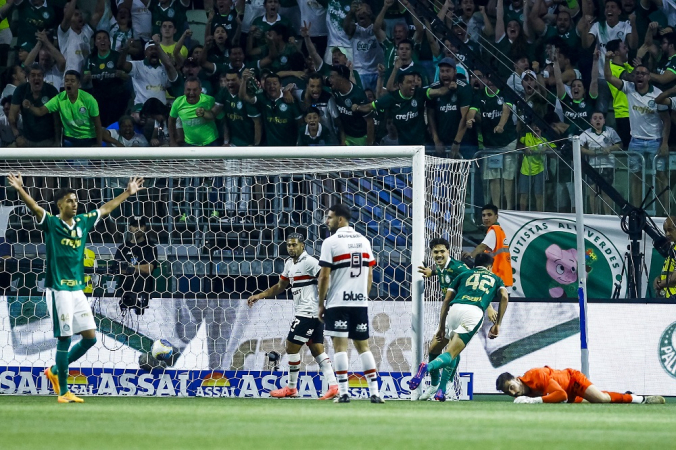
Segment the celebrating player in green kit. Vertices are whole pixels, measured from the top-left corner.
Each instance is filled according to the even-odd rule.
[[[95,211],[77,215],[78,201],[75,191],[71,189],[62,189],[55,194],[54,199],[59,210],[59,215],[55,217],[46,211],[25,191],[21,174],[16,175],[10,174],[8,178],[9,185],[16,190],[21,199],[35,216],[39,229],[43,230],[46,249],[46,291],[48,308],[53,321],[54,335],[57,339],[56,364],[48,368],[44,372],[51,384],[59,403],[83,403],[84,400],[76,396],[68,390],[67,380],[69,364],[79,359],[96,343],[96,327],[92,311],[83,291],[85,286],[84,277],[84,251],[88,233],[93,229],[100,219],[106,217],[119,206],[122,202],[142,189],[144,178],[131,178],[124,192]],[[70,349],[72,334],[80,334],[83,338]]]
[[[465,264],[460,261],[450,258],[450,242],[443,238],[435,238],[430,241],[429,245],[436,267],[430,268],[422,266],[418,266],[418,272],[423,274],[423,278],[430,278],[434,276],[438,276],[443,298],[449,295],[448,290],[456,277],[465,272],[470,270]],[[444,369],[440,379],[439,370],[429,370],[431,383],[418,399],[424,401],[429,399],[434,395],[436,400],[445,401],[447,383],[455,374],[460,358],[459,356],[453,360],[453,365]],[[428,352],[430,362],[440,356],[444,348],[449,342],[445,337],[438,339],[436,335],[431,340]],[[494,321],[497,316],[497,312],[490,305],[487,310],[489,318]]]
[[[417,389],[426,373],[449,367],[457,366],[456,359],[480,328],[483,322],[484,313],[495,299],[499,299],[500,303],[497,317],[488,334],[489,339],[495,339],[499,333],[499,328],[508,305],[508,298],[507,291],[501,279],[490,271],[494,260],[490,255],[484,253],[477,256],[475,260],[475,268],[464,272],[455,278],[448,290],[441,309],[439,326],[434,338],[438,341],[446,340],[448,342],[447,351],[429,363],[421,362],[418,370],[408,383],[411,391]]]

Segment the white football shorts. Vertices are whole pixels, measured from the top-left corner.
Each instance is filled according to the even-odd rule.
[[[452,304],[449,310],[445,326],[445,338],[450,339],[452,333],[459,334],[464,342],[467,344],[480,328],[484,317],[484,311],[480,308],[476,306],[467,304]]]
[[[88,330],[96,329],[96,326],[92,310],[88,301],[82,290],[76,291],[59,291],[48,289],[46,291],[46,299],[49,313],[53,321],[54,337],[67,337]]]

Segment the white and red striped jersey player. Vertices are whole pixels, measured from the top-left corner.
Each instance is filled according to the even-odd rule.
[[[289,282],[291,287],[294,301],[294,312],[295,316],[315,318],[318,316],[318,284],[317,277],[321,269],[318,260],[303,250],[295,263],[293,258],[287,258],[281,278]]]
[[[368,307],[368,293],[369,267],[374,267],[376,263],[369,240],[351,227],[346,226],[340,228],[323,242],[321,252],[319,266],[331,268],[331,281],[327,295],[325,308],[344,307]]]

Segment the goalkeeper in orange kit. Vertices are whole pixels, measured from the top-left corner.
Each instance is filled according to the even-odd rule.
[[[563,402],[578,403],[585,401],[592,403],[632,403],[663,404],[666,400],[661,396],[641,396],[628,393],[623,394],[614,392],[601,391],[589,381],[583,373],[573,369],[556,370],[547,366],[540,368],[535,368],[528,371],[521,377],[516,377],[506,372],[501,374],[496,380],[496,389],[501,391],[515,398],[514,403],[559,403]]]

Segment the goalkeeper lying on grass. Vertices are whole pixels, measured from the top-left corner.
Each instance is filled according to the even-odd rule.
[[[663,404],[666,400],[661,396],[640,396],[629,393],[624,394],[613,392],[601,391],[589,381],[583,373],[573,369],[556,370],[546,366],[542,368],[535,368],[528,371],[521,377],[516,377],[506,372],[501,374],[496,380],[496,389],[516,398],[513,403],[559,403],[563,402],[578,403],[585,401],[592,403],[632,403]]]

